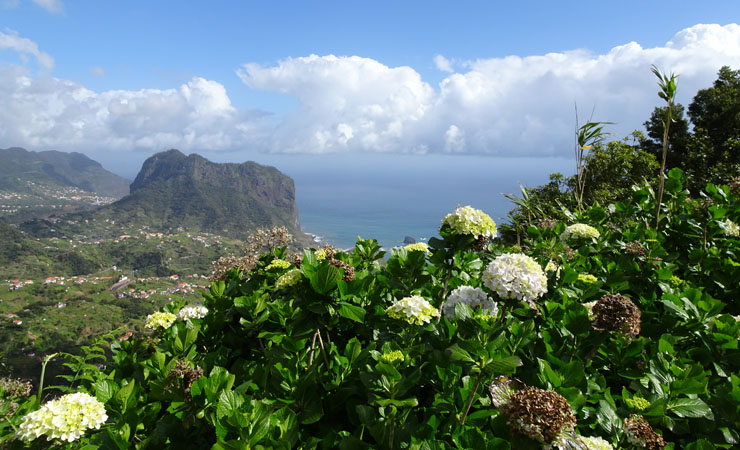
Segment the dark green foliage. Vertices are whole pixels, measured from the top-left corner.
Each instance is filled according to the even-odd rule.
[[[681,167],[682,162],[686,159],[687,155],[689,140],[691,135],[689,131],[689,122],[685,116],[685,109],[683,105],[679,104],[675,104],[673,108],[673,113],[674,121],[670,126],[668,136],[669,140],[666,166],[667,170],[676,167]],[[662,121],[666,113],[666,107],[656,107],[651,114],[649,119],[643,124],[647,132],[647,138],[641,139],[640,144],[641,148],[650,153],[658,160],[662,157],[662,142],[664,130]]]
[[[66,448],[214,448],[463,448],[532,449],[543,448],[508,418],[527,417],[523,395],[517,397],[517,408],[493,404],[487,388],[502,375],[516,377],[508,385],[573,410],[576,430],[561,435],[577,449],[579,436],[600,436],[619,449],[632,449],[623,424],[636,413],[670,448],[735,448],[740,438],[740,349],[739,305],[740,241],[726,224],[740,221],[740,198],[726,186],[707,185],[703,201],[690,198],[680,169],[669,171],[657,230],[646,225],[656,223],[656,195],[648,184],[634,186],[629,199],[604,208],[595,204],[567,221],[529,228],[523,246],[542,268],[552,261],[560,267],[548,273],[546,294],[534,300],[537,310],[490,290],[481,275],[489,263],[511,249],[497,242],[482,245],[471,236],[443,232],[430,242],[431,254],[398,248],[383,265],[377,242],[360,239],[352,252],[336,252],[324,258],[315,250],[305,250],[294,284],[278,281],[297,268],[274,268],[273,261],[286,258],[286,248],[271,249],[248,274],[233,269],[224,281],[214,282],[203,300],[209,311],[203,319],[177,320],[168,328],[120,342],[111,337],[80,356],[67,356],[68,365],[77,375],[66,377],[61,390],[90,392],[104,403],[110,420],[99,430],[92,430]],[[458,303],[453,315],[418,326],[389,316],[386,309],[400,298],[418,294],[438,308],[453,289],[465,285],[484,289],[500,310],[495,317]],[[593,308],[592,314],[630,314],[629,327],[607,327],[608,322],[589,317],[589,303],[604,298],[629,300],[629,308]],[[600,236],[568,240],[561,237],[567,225],[575,222],[592,225]],[[174,301],[163,310],[176,314],[186,302]],[[336,260],[353,267],[355,278],[345,282],[346,271]],[[26,405],[9,420],[18,425],[24,411],[36,406]],[[592,275],[597,282],[582,281],[583,274]],[[103,372],[92,363],[106,362]],[[546,403],[535,411],[548,411]],[[46,444],[40,439],[30,447]]]

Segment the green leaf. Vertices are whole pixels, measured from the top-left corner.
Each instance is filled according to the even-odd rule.
[[[521,359],[517,356],[511,356],[503,358],[491,362],[489,366],[495,374],[510,374],[515,372],[516,368],[522,365]]]
[[[219,397],[216,414],[219,419],[223,417],[227,416],[233,411],[237,411],[241,406],[244,402],[242,395],[234,391],[222,391]]]
[[[364,308],[345,302],[339,302],[340,307],[337,312],[341,316],[352,320],[361,323],[363,323],[366,312]]]
[[[342,270],[327,263],[319,263],[315,266],[306,265],[304,270],[304,265],[302,265],[301,269],[315,291],[320,294],[325,294],[334,289],[337,285],[337,281],[342,278]]]
[[[129,405],[129,401],[134,390],[135,384],[135,380],[131,380],[129,383],[121,387],[116,393],[113,398],[114,402],[120,409],[121,413],[125,413],[126,410]]]
[[[454,344],[454,345],[448,348],[447,351],[451,359],[455,361],[464,361],[470,363],[474,363],[475,361],[471,355],[465,350],[461,348],[458,344]]]
[[[602,399],[599,402],[599,407],[596,413],[598,424],[609,434],[613,434],[620,430],[622,425],[621,420],[612,406],[608,401]]]
[[[707,404],[699,398],[680,398],[669,402],[666,407],[666,411],[672,411],[677,417],[694,418],[703,417],[709,419],[713,419],[713,413]]]
[[[106,403],[115,393],[119,389],[118,385],[114,382],[109,380],[97,380],[92,386],[95,390],[95,395],[98,400],[102,403]]]

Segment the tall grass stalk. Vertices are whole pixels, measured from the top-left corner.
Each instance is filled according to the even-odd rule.
[[[667,104],[665,116],[662,120],[663,128],[662,157],[662,161],[659,176],[659,184],[656,217],[656,229],[657,229],[660,219],[665,178],[665,170],[668,148],[670,124],[675,121],[673,114],[677,75],[673,73],[668,76],[664,74],[654,65],[650,67],[652,72],[658,79],[658,83],[660,90],[658,93],[659,97],[665,100]]]

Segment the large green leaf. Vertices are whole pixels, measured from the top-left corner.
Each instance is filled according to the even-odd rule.
[[[337,311],[340,316],[350,319],[357,322],[362,323],[364,319],[366,312],[364,308],[345,302],[339,302],[339,308]]]
[[[694,418],[703,417],[709,419],[713,419],[713,413],[707,404],[702,400],[698,398],[681,398],[670,401],[667,405],[665,410],[671,411],[678,417]]]

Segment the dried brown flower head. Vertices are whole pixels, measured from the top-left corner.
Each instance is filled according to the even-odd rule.
[[[303,255],[300,253],[294,253],[287,258],[288,262],[292,263],[296,268],[300,268],[303,260]]]
[[[530,387],[526,387],[510,395],[508,404],[502,408],[502,412],[507,416],[512,431],[529,437],[540,442],[549,444],[562,438],[565,434],[574,430],[576,423],[576,419],[567,400],[561,395],[553,391]]]
[[[170,370],[168,377],[174,380],[177,380],[178,384],[181,384],[184,389],[186,399],[191,400],[191,386],[195,381],[203,376],[203,370],[199,367],[192,368],[190,363],[187,361],[177,360],[175,367]]]
[[[636,242],[630,242],[625,244],[625,251],[629,254],[635,256],[643,256],[647,253],[644,247],[641,243],[634,241]]]
[[[541,219],[538,223],[538,227],[544,229],[554,229],[558,222],[556,219],[550,218],[543,218],[545,219]]]
[[[734,195],[740,195],[740,177],[734,177],[731,181],[729,185],[731,194]]]
[[[244,256],[238,257],[232,256],[222,257],[211,263],[212,269],[210,280],[217,281],[225,279],[228,272],[234,268],[238,268],[243,272],[248,272],[255,268],[261,254],[269,251],[273,248],[284,247],[289,245],[294,241],[293,237],[285,226],[269,228],[262,227],[257,229],[248,237],[246,246],[244,252]]]
[[[641,313],[638,307],[628,298],[619,294],[607,294],[595,303],[592,309],[592,313],[594,317],[592,324],[593,328],[600,331],[611,331],[618,332],[626,336],[635,336],[639,334],[640,330]]]
[[[474,251],[481,252],[487,249],[489,244],[491,240],[489,236],[479,235],[475,240],[475,242],[473,246]]]
[[[571,247],[567,246],[566,245],[564,249],[563,256],[564,256],[566,261],[570,261],[575,257],[576,253]]]
[[[339,260],[334,259],[330,259],[329,262],[332,266],[340,268],[344,271],[343,281],[348,282],[355,280],[355,273],[354,269],[351,265]]]
[[[656,433],[645,419],[639,415],[632,414],[629,418],[625,419],[624,426],[625,433],[628,440],[632,444],[648,450],[664,450],[666,443],[662,436]]]
[[[22,398],[30,396],[32,388],[31,382],[19,380],[7,377],[4,377],[0,379],[0,391],[3,391],[2,397],[9,398],[7,397],[16,398]]]

